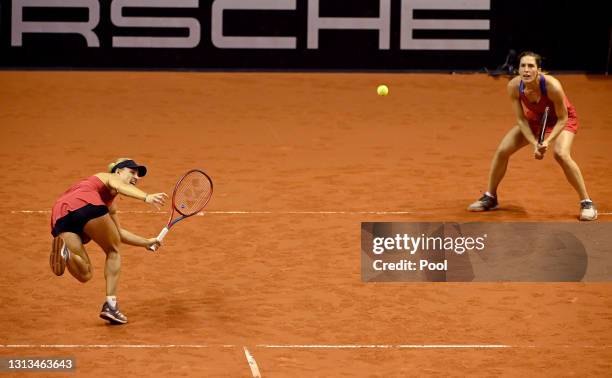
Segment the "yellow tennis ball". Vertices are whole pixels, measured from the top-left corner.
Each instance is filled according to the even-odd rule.
[[[389,88],[385,85],[379,85],[377,88],[377,94],[380,96],[387,96],[389,92]]]

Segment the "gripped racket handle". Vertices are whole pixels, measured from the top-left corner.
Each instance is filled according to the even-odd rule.
[[[169,231],[168,227],[164,227],[156,238],[159,242],[161,242]],[[159,248],[155,246],[151,246],[146,248],[150,250],[151,251],[155,251]]]
[[[550,109],[548,106],[545,109],[543,117],[542,126],[538,142],[541,144],[543,142],[545,134],[546,126],[547,121]]]

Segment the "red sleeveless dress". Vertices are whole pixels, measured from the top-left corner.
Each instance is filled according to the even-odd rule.
[[[55,203],[52,209],[51,222],[52,231],[58,219],[62,218],[69,213],[79,209],[89,204],[94,205],[103,205],[110,208],[115,197],[107,186],[96,176],[91,176],[75,184],[63,193]]]
[[[523,109],[524,114],[529,123],[531,129],[535,136],[539,134],[544,113],[546,106],[550,108],[549,114],[547,119],[546,128],[546,134],[550,133],[554,127],[557,121],[557,116],[555,110],[554,104],[547,96],[546,82],[544,76],[540,74],[539,86],[540,84],[541,97],[538,103],[531,103],[524,94],[524,84],[522,79],[519,86],[519,94]],[[567,108],[568,114],[568,119],[564,129],[576,134],[579,126],[575,108],[569,101],[567,97],[564,97],[564,102]]]

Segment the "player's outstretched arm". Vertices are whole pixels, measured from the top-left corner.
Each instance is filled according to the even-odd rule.
[[[116,204],[113,204],[109,210],[109,213],[119,232],[121,242],[125,244],[144,247],[148,248],[154,246],[157,248],[160,246],[160,242],[155,238],[146,238],[135,234],[127,230],[122,228],[117,214],[117,209]]]
[[[140,189],[134,185],[125,183],[118,177],[113,175],[109,175],[108,181],[108,185],[113,189],[117,190],[119,194],[144,201],[147,203],[154,205],[158,209],[165,204],[165,202],[168,197],[167,193],[158,193],[148,194]]]
[[[148,248],[149,248],[155,245],[157,249],[161,244],[156,238],[145,238],[141,236],[135,234],[125,229],[119,229],[122,243],[134,246],[138,246]]]
[[[108,184],[111,188],[116,190],[118,193],[126,196],[144,201],[146,201],[147,193],[146,193],[132,184],[127,184],[123,182],[120,178],[114,175],[109,175],[108,180]]]

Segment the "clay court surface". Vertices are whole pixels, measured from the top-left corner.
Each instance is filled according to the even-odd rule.
[[[491,155],[514,119],[505,90],[506,79],[480,75],[384,74],[78,72],[0,72],[0,178],[2,241],[0,288],[0,357],[75,357],[78,376],[208,376],[253,377],[244,348],[253,355],[262,377],[415,376],[610,376],[612,369],[612,283],[362,283],[360,275],[360,221],[544,221],[577,222],[578,199],[550,154],[544,161],[534,161],[528,148],[515,155],[500,190],[500,211],[483,214],[469,214],[464,208],[485,190]],[[57,278],[47,265],[50,246],[49,211],[56,197],[75,181],[102,170],[117,157],[130,157],[148,166],[150,174],[138,184],[145,192],[170,191],[179,175],[191,168],[204,168],[215,181],[215,192],[206,214],[178,223],[157,254],[125,245],[118,299],[130,322],[124,326],[109,326],[97,316],[104,299],[103,252],[92,243],[87,246],[95,268],[94,279],[83,285],[68,274]],[[559,77],[582,122],[572,150],[600,212],[600,222],[612,221],[612,80],[600,76],[566,75]],[[145,236],[154,237],[167,220],[168,207],[160,211],[137,201],[124,198],[118,200],[123,227]],[[389,97],[377,97],[375,87],[382,82],[390,86]]]

